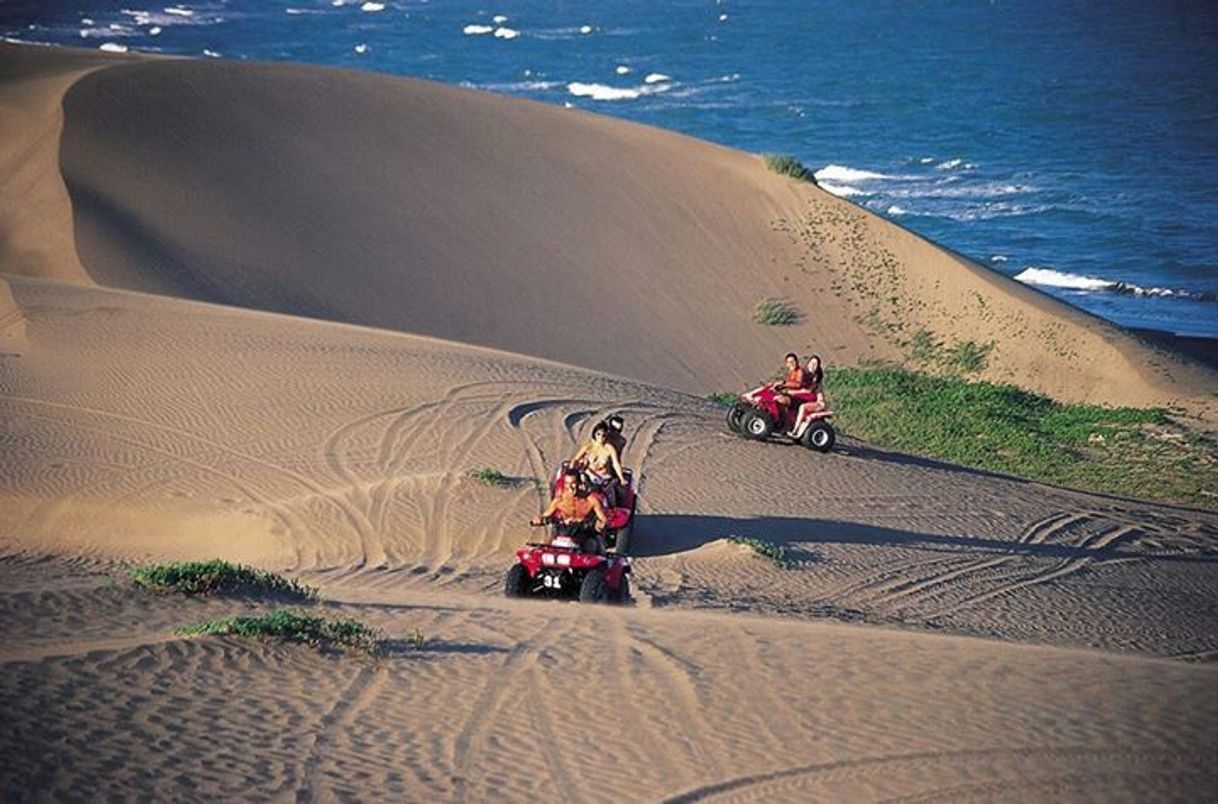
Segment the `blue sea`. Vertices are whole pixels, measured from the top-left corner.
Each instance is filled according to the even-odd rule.
[[[566,105],[671,129],[748,151],[792,154],[814,170],[821,186],[988,266],[1122,325],[1218,338],[1218,3],[1121,0],[815,0],[784,2],[705,0],[566,2],[532,0],[492,3],[457,0],[217,0],[153,6],[137,1],[14,2],[0,0],[0,34],[12,40],[229,59],[287,60],[407,75]]]

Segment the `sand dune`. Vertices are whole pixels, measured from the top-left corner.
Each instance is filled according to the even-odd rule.
[[[788,349],[823,352],[832,362],[902,358],[902,343],[923,328],[945,342],[994,343],[987,375],[1070,399],[1125,404],[1179,404],[1211,419],[1216,374],[967,261],[812,186],[769,173],[756,157],[674,134],[556,107],[393,77],[290,65],[123,58],[79,78],[64,94],[60,164],[68,192],[77,254],[84,272],[98,284],[382,327],[540,356],[700,393],[748,384]],[[65,89],[26,79],[60,63],[61,51],[8,46],[0,58],[21,68],[13,82],[43,105],[21,107],[32,128],[44,129],[60,112],[45,99]],[[804,313],[801,324],[775,329],[750,321],[753,308],[764,297],[786,298]],[[0,254],[0,271],[38,276],[56,275],[9,247]],[[14,218],[3,225],[26,233],[30,222]]]
[[[898,454],[845,438],[832,456],[733,438],[701,392],[750,379],[792,345],[832,344],[835,359],[899,354],[868,320],[867,287],[920,302],[877,314],[999,344],[993,375],[1071,388],[1075,398],[1195,402],[1212,375],[970,265],[842,202],[765,172],[752,157],[635,126],[416,82],[287,66],[203,65],[2,47],[0,226],[0,660],[0,788],[6,796],[319,799],[860,800],[907,798],[1201,800],[1218,785],[1212,757],[1218,622],[1218,514],[1064,490]],[[625,414],[643,502],[635,539],[635,605],[624,608],[504,601],[501,581],[550,470],[610,411]],[[391,640],[380,660],[322,655],[305,648],[173,635],[174,627],[267,607],[267,601],[143,596],[124,580],[125,563],[216,556],[284,571],[323,588],[322,612],[361,617]],[[779,333],[746,320],[757,296],[784,295],[815,314]],[[786,547],[793,566],[780,569],[729,537],[757,537]],[[508,487],[483,486],[468,474],[488,466],[511,477]],[[598,298],[616,299],[594,332],[583,326]]]

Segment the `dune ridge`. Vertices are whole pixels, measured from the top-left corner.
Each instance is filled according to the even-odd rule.
[[[71,202],[73,240],[83,271],[98,284],[413,332],[581,365],[697,393],[745,385],[786,350],[819,351],[835,363],[905,358],[913,333],[925,329],[940,341],[993,344],[985,375],[1069,400],[1109,404],[1176,405],[1211,421],[1216,373],[951,253],[825,192],[768,172],[756,157],[667,132],[541,104],[400,78],[302,66],[93,56],[95,68],[65,87],[59,163]],[[750,320],[756,303],[767,296],[789,299],[803,314],[795,326],[769,329]],[[20,63],[58,60],[59,51],[7,46],[0,58]],[[0,251],[0,270],[28,275],[49,275],[7,248]]]

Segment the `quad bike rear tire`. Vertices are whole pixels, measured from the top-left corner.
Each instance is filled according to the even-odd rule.
[[[744,416],[748,412],[744,405],[736,402],[728,411],[726,415],[726,422],[729,430],[735,433],[740,434],[744,432],[743,425]]]
[[[828,422],[818,421],[808,426],[801,440],[804,446],[810,449],[824,453],[831,452],[835,443],[835,430]]]
[[[626,525],[616,532],[614,539],[613,549],[619,554],[623,555],[627,553],[635,521],[635,517],[637,512],[637,498],[631,502],[630,511],[630,516]]]
[[[630,578],[629,574],[623,573],[620,582],[619,587],[615,594],[614,599],[616,603],[624,605],[631,601],[630,588]]]
[[[757,440],[767,440],[774,430],[774,422],[768,414],[759,410],[747,411],[742,421],[744,434],[750,438]]]
[[[609,602],[610,596],[610,591],[608,587],[604,570],[597,568],[589,571],[582,580],[579,593],[579,601],[585,603],[603,604]]]
[[[530,579],[527,570],[522,564],[516,564],[508,570],[505,580],[505,596],[511,598],[527,596]]]

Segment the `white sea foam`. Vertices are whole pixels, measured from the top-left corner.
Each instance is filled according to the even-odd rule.
[[[891,205],[886,211],[888,215],[893,216],[900,216],[908,214],[907,210],[901,207],[896,205]]]
[[[120,53],[124,53],[128,52],[128,46],[118,43],[110,42],[106,42],[99,45],[99,50],[107,52]]]
[[[815,178],[824,186],[823,181],[838,182],[856,182],[894,178],[888,175],[849,167],[831,164],[815,172]]]
[[[655,72],[647,75],[644,79],[644,84],[651,84],[672,81],[671,76],[661,73]]]
[[[356,44],[353,49],[355,53],[362,55],[367,53],[368,49],[368,45],[364,43]]]
[[[1218,294],[1212,293],[1188,291],[1154,287],[1146,288],[1130,283],[1068,273],[1046,268],[1030,267],[1015,276],[1016,280],[1032,285],[1087,292],[1106,292],[1136,296],[1177,298],[1204,301],[1218,301]]]
[[[1008,257],[1004,255],[992,255],[990,261],[996,263],[1004,263],[1008,261]]]
[[[385,8],[385,4],[374,2],[364,2],[360,7],[361,12],[371,13],[382,12]]]
[[[631,71],[630,67],[626,65],[618,65],[615,69],[615,73],[618,75],[625,75],[630,73]]]
[[[509,18],[505,15],[499,14],[492,17],[492,21],[497,25],[502,25],[507,22]]]
[[[964,160],[959,158],[955,158],[953,159],[947,160],[936,165],[936,169],[943,170],[953,170],[964,164]]]
[[[148,29],[148,34],[152,36],[159,36],[162,32],[162,28],[159,26],[154,26]]]
[[[221,58],[221,53],[217,51],[210,49],[204,49],[202,52],[204,56],[211,58]]]
[[[494,30],[493,34],[496,38],[509,40],[517,38],[520,34],[519,31],[504,27],[499,27]]]
[[[718,20],[720,22],[724,22],[728,20],[728,15],[725,13],[719,15]]]
[[[636,99],[643,94],[640,90],[636,89],[610,87],[605,85],[592,83],[571,82],[567,84],[567,89],[570,94],[579,97],[588,97],[594,100],[603,101],[631,100]]]
[[[863,189],[847,185],[841,185],[823,181],[818,179],[818,186],[827,192],[839,197],[850,197],[864,195],[870,194]]]
[[[923,157],[919,160],[920,164],[930,164],[935,161],[934,157]]]
[[[162,10],[167,14],[186,17],[193,16],[195,12],[191,9],[180,6],[176,6],[172,7],[167,7]]]
[[[465,26],[462,30],[463,34],[468,35],[483,35],[492,33],[495,29],[493,26],[482,25],[478,24],[471,24]]]
[[[583,35],[590,35],[593,31],[593,27],[589,25],[584,25],[579,28],[579,33]]]

